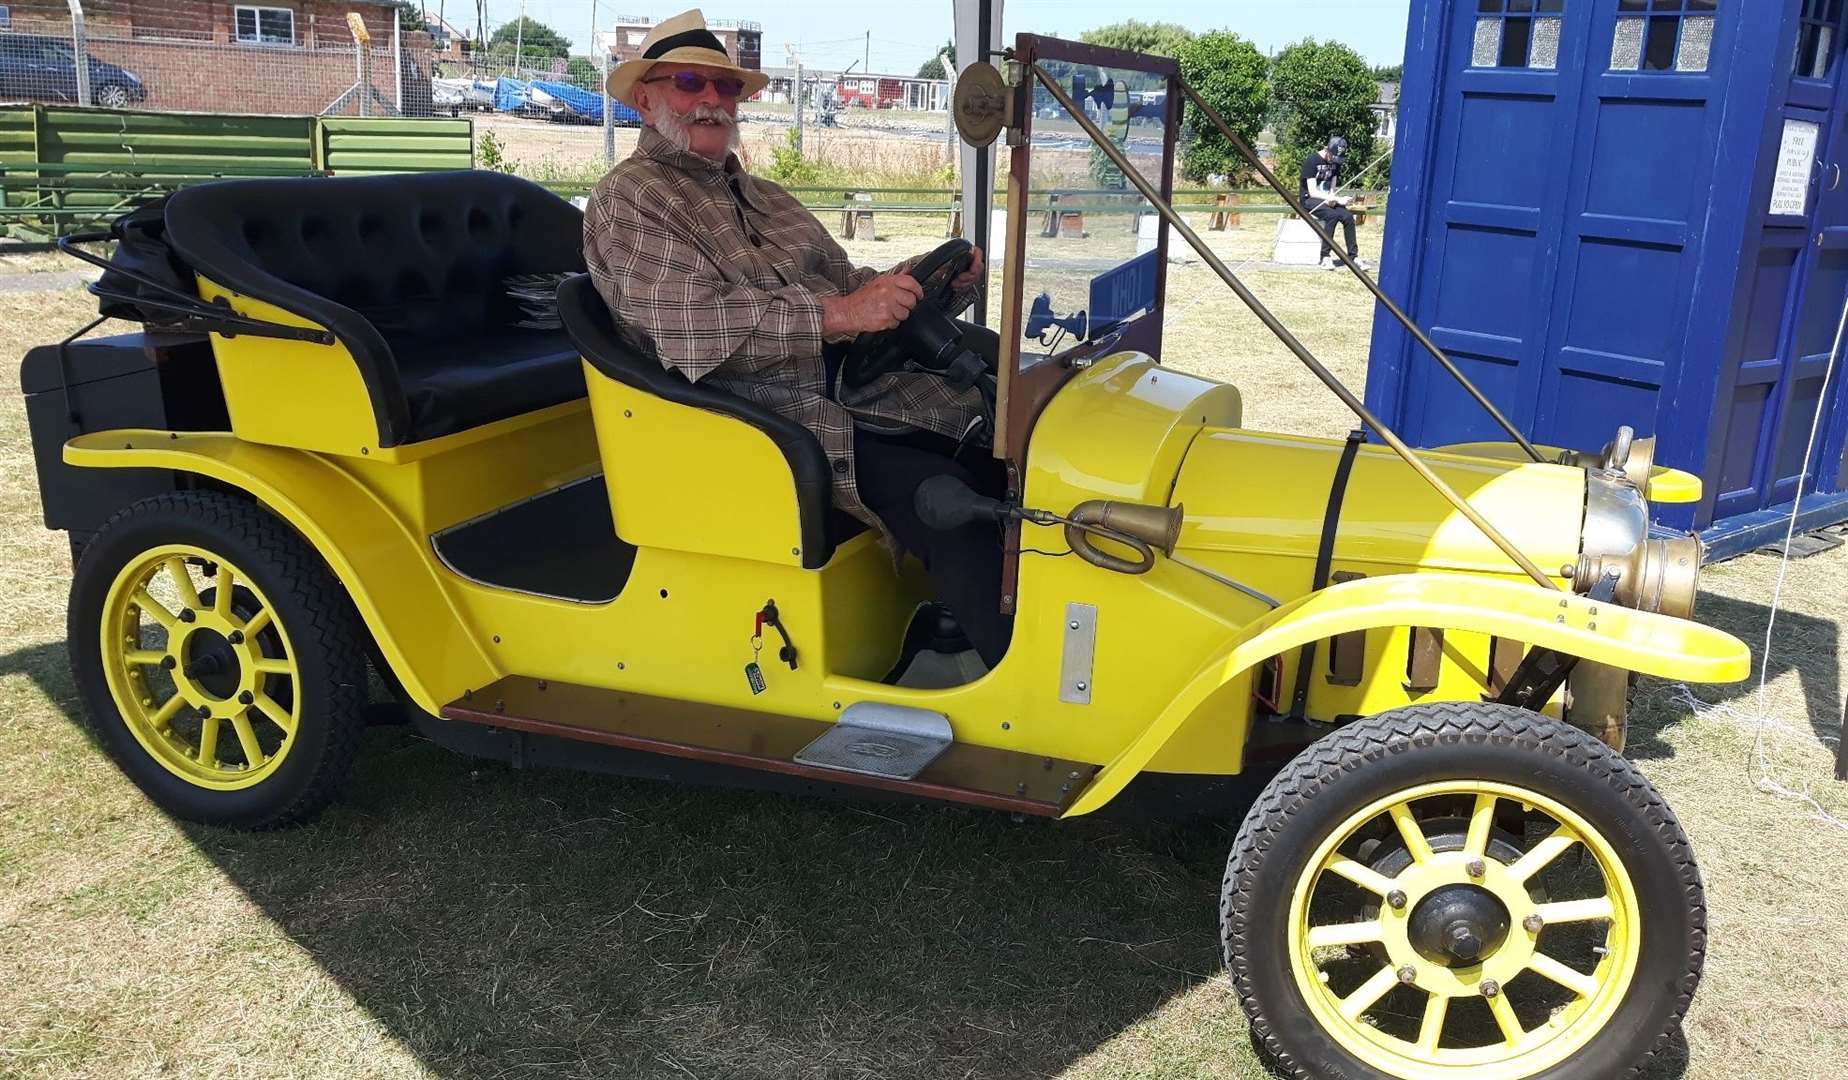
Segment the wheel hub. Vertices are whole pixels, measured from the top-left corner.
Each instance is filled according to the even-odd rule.
[[[235,648],[224,635],[211,628],[200,628],[188,635],[185,645],[185,661],[181,672],[205,693],[217,699],[228,699],[238,691],[242,677],[242,668]]]
[[[1506,941],[1512,921],[1507,907],[1488,889],[1472,884],[1453,884],[1437,888],[1421,899],[1412,912],[1407,929],[1409,940],[1415,950],[1427,960],[1448,967],[1470,967],[1492,954]]]

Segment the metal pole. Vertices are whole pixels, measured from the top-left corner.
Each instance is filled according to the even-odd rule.
[[[394,106],[399,117],[404,116],[403,82],[403,60],[401,34],[401,27],[394,16],[393,26],[392,47],[395,95]]]
[[[514,59],[514,78],[520,79],[523,63],[523,34],[526,17],[526,5],[525,0],[521,0],[520,10],[516,30],[516,51]]]
[[[1260,159],[1254,149],[1226,123],[1222,116],[1185,81],[1180,84],[1188,98],[1259,173],[1269,186],[1280,195],[1297,215],[1310,224],[1326,245],[1389,311],[1513,440],[1537,463],[1546,460],[1538,450],[1456,365],[1452,359],[1423,332],[1395,302],[1389,298],[1372,276],[1354,262],[1332,236],[1304,207],[1297,198]]]
[[[865,38],[865,48],[863,56],[863,72],[870,73],[870,30],[867,30]],[[877,85],[875,82],[874,100],[876,106],[878,93]]]
[[[946,114],[946,139],[948,156],[951,168],[955,168],[959,142],[953,105],[953,94],[956,75],[954,65],[949,58],[949,49],[943,49],[938,55],[946,80],[946,98],[944,102]]]
[[[799,59],[795,68],[794,105],[796,148],[799,156],[804,155],[804,143],[803,122],[805,87],[802,64]]]
[[[89,107],[92,103],[92,91],[88,63],[85,19],[80,0],[67,0],[72,20],[72,40],[77,93],[79,107]]]
[[[1399,436],[1369,411],[1364,404],[1306,348],[1213,252],[1107,136],[1039,64],[1034,63],[1033,73],[1124,175],[1218,275],[1274,335],[1366,425],[1374,430],[1406,463],[1525,572],[1543,587],[1558,590],[1558,586],[1505,536],[1417,456]]]

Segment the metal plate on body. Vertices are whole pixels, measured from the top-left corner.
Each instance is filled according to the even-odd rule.
[[[1097,606],[1089,603],[1069,602],[1065,612],[1059,695],[1059,700],[1065,703],[1089,705],[1091,698],[1097,619]]]
[[[794,760],[802,764],[866,775],[908,780],[915,778],[953,743],[953,735],[948,719],[940,713],[881,703],[861,702],[846,707],[837,723],[795,754]]]

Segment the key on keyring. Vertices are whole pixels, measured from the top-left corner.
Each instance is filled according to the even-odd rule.
[[[763,693],[767,688],[767,682],[757,659],[761,652],[762,643],[761,630],[750,638],[753,651],[753,660],[745,665],[744,672],[753,696]]]

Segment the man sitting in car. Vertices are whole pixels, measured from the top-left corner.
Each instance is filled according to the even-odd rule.
[[[941,602],[951,609],[987,666],[1000,661],[1010,629],[1000,612],[1000,545],[995,528],[976,524],[939,532],[923,525],[912,503],[919,484],[945,473],[995,495],[999,480],[986,451],[991,426],[983,393],[922,370],[891,372],[854,391],[840,384],[839,366],[847,345],[859,334],[890,330],[907,319],[923,291],[903,266],[885,274],[855,266],[817,218],[778,185],[747,174],[737,157],[737,101],[763,89],[767,76],[735,66],[696,8],[658,24],[644,40],[640,57],[618,65],[608,76],[608,91],[645,118],[637,148],[596,185],[585,215],[586,262],[599,291],[631,344],[683,373],[764,405],[812,430],[832,464],[834,504],[925,561]],[[961,310],[986,282],[980,249],[971,265],[952,282]],[[965,327],[965,345],[992,358],[999,344],[989,330]]]

